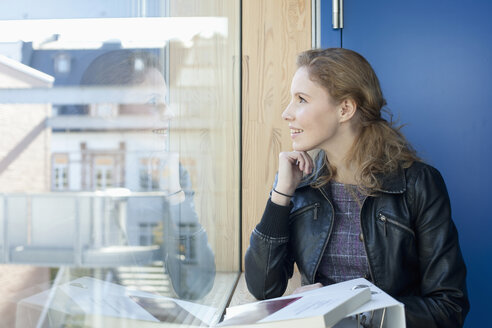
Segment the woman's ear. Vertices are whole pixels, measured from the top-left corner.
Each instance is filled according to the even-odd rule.
[[[346,122],[350,120],[355,114],[357,108],[357,104],[356,103],[352,98],[348,98],[348,99],[343,100],[340,105],[340,112],[339,110],[340,116],[340,122]]]

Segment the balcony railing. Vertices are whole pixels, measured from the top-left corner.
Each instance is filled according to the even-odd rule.
[[[52,266],[98,267],[138,265],[150,264],[156,261],[162,261],[163,255],[162,236],[152,245],[140,245],[141,240],[151,240],[164,229],[141,229],[142,226],[162,227],[165,219],[169,217],[169,209],[165,194],[161,192],[133,192],[123,189],[108,191],[84,192],[21,194],[0,194],[0,262]],[[142,236],[142,232],[151,236]]]

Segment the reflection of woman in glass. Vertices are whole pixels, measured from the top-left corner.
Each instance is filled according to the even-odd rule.
[[[164,218],[163,229],[163,237],[164,261],[175,291],[179,297],[190,299],[200,298],[210,291],[215,277],[215,265],[213,252],[208,244],[206,233],[200,224],[194,207],[191,183],[188,173],[178,162],[177,157],[170,154],[167,158],[176,158],[175,165],[172,160],[165,166],[166,178],[163,183],[162,174],[157,173],[153,177],[153,169],[149,170],[149,180],[145,185],[147,190],[165,190],[169,195],[166,200],[168,208],[169,217]],[[172,116],[165,103],[167,88],[157,56],[150,52],[123,50],[114,50],[99,56],[91,63],[82,77],[81,85],[130,86],[135,89],[150,90],[149,94],[144,94],[141,100],[120,105],[118,109],[119,115],[145,118],[152,123],[153,131],[162,148],[166,142],[170,120]],[[160,158],[148,158],[149,165],[153,165]],[[146,177],[139,176],[140,180]]]
[[[450,202],[443,179],[436,169],[420,161],[415,152],[398,129],[380,115],[385,103],[378,79],[370,65],[361,55],[346,49],[332,48],[306,51],[298,57],[298,67],[291,84],[291,101],[281,116],[289,124],[294,151],[280,153],[277,179],[262,218],[251,236],[251,242],[245,257],[245,276],[249,290],[258,298],[269,298],[283,295],[295,261],[301,274],[304,290],[364,276],[405,305],[407,327],[461,327],[469,309],[466,285],[466,270],[459,246],[457,232],[451,217]],[[314,161],[306,151],[321,150]]]

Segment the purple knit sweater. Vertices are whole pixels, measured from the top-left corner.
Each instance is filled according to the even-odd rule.
[[[332,232],[318,269],[316,280],[326,285],[360,277],[368,277],[368,266],[367,257],[361,235],[360,216],[360,212],[361,206],[366,196],[359,191],[354,185],[346,185],[332,181],[329,186],[331,190],[331,198],[335,212]]]

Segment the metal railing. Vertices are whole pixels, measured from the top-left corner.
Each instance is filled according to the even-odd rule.
[[[168,215],[168,207],[165,194],[161,192],[142,192],[134,193],[121,189],[102,192],[76,192],[58,193],[54,192],[33,194],[25,193],[0,194],[0,263],[14,263],[53,266],[85,266],[89,267],[150,264],[154,261],[162,260],[162,249],[159,243],[142,245],[140,240],[152,240],[160,232],[140,228],[144,226],[163,226],[163,221]],[[142,233],[151,234],[153,236],[142,236]]]

